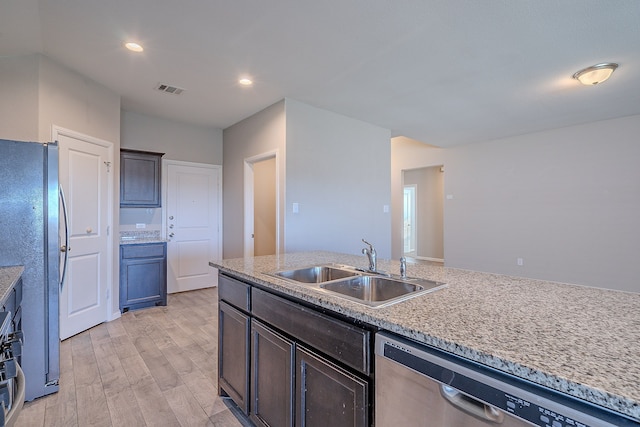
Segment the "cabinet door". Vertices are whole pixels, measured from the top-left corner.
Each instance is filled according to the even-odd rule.
[[[309,351],[298,346],[295,351],[296,363],[295,383],[296,393],[296,426],[313,427],[323,427],[328,426],[341,427],[368,426],[368,406],[367,383],[361,379],[352,375],[323,358]]]
[[[252,345],[251,352],[251,418],[258,426],[287,427],[293,426],[293,376],[294,346],[293,342],[283,337],[254,319],[251,326]]]
[[[249,369],[249,349],[250,317],[222,301],[219,301],[219,337],[218,382],[220,395],[228,395],[240,408],[244,413],[248,415]]]
[[[160,193],[161,171],[161,154],[157,153],[149,153],[121,150],[121,154],[120,197],[120,207],[161,207]]]
[[[120,309],[123,311],[157,305],[166,305],[166,243],[159,244],[139,245],[121,245],[120,250],[121,257],[120,264]]]

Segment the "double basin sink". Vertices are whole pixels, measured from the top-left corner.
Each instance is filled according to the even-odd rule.
[[[371,272],[344,265],[332,264],[313,266],[276,272],[271,275],[301,284],[305,284],[347,299],[372,307],[383,307],[443,288],[446,284],[425,279],[415,278],[402,278],[379,273]]]

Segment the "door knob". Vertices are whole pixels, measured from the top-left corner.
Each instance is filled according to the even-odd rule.
[[[174,237],[174,233],[172,231],[169,235],[169,237],[172,237],[170,238]]]
[[[169,227],[171,229],[175,228],[174,227],[174,224],[170,224]]]
[[[172,220],[174,219],[174,216],[169,216],[169,219]]]

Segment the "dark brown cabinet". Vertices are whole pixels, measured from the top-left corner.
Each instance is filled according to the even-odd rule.
[[[251,389],[251,419],[259,426],[273,426],[292,427],[294,420],[293,415],[294,391],[294,343],[257,320],[253,319],[251,329]]]
[[[367,382],[349,373],[327,360],[299,346],[296,350],[296,425],[308,427],[341,426],[359,426],[363,427],[368,425],[368,387]]]
[[[160,153],[126,149],[120,149],[120,207],[135,207],[156,208],[161,206],[161,159],[164,154]]]
[[[166,305],[166,292],[167,288],[166,273],[166,242],[133,244],[120,245],[120,311],[125,312],[131,309],[136,309],[160,305]]]
[[[249,316],[230,305],[220,300],[219,307],[219,332],[218,337],[219,341],[218,376],[219,394],[230,396],[247,416],[249,412],[249,348],[250,320]]]
[[[371,378],[370,331],[254,286],[220,273],[219,278],[220,312],[219,316],[219,394],[230,396],[257,426],[368,426],[370,422],[371,395],[370,390]]]

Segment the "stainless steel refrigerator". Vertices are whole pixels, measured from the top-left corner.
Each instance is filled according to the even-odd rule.
[[[2,235],[0,246],[0,266],[24,265],[23,282],[22,321],[24,335],[22,365],[26,380],[26,392],[25,397],[27,401],[58,391],[59,369],[59,294],[60,251],[59,232],[58,146],[54,143],[44,144],[40,143],[0,140],[0,228]]]

